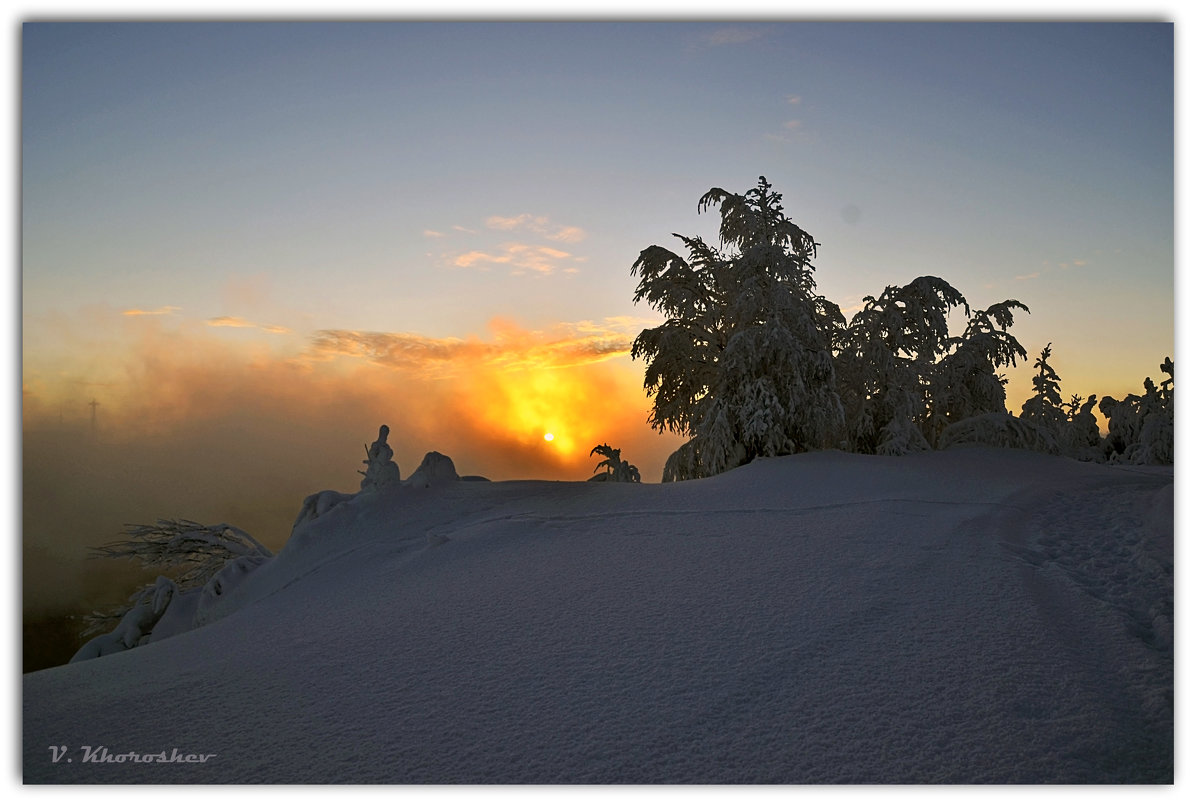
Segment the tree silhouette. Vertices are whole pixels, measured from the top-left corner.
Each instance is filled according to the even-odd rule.
[[[837,306],[816,293],[811,260],[816,254],[817,242],[785,216],[780,196],[761,175],[757,187],[742,195],[712,188],[699,200],[699,212],[718,206],[720,217],[720,249],[710,246],[700,238],[674,234],[686,247],[688,259],[656,244],[642,251],[631,270],[640,280],[634,300],[643,300],[667,317],[659,327],[642,331],[633,343],[632,356],[646,361],[645,386],[654,403],[648,420],[653,428],[675,432],[691,438],[667,460],[662,480],[694,478],[720,473],[760,456],[772,456],[835,445],[842,430],[843,410],[836,390],[831,344],[844,319]]]

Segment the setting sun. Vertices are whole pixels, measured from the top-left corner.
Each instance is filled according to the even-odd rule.
[[[552,442],[554,440],[554,436],[553,433],[547,432],[544,436],[544,440],[548,442]]]

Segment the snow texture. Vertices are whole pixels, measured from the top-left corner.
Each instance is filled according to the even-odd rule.
[[[1105,466],[1027,451],[958,447],[897,458],[826,451],[762,460],[708,479],[669,484],[446,481],[424,490],[404,482],[361,493],[296,526],[286,547],[207,597],[206,625],[134,649],[23,676],[24,781],[32,783],[1166,783],[1173,782],[1173,468]],[[160,755],[160,761],[84,761],[84,746],[111,755]],[[204,761],[169,761],[174,754],[213,755]]]

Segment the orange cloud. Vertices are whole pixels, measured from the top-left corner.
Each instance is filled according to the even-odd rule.
[[[512,217],[492,216],[485,219],[485,225],[489,228],[508,231],[521,229],[533,232],[553,241],[572,242],[582,241],[586,237],[586,233],[583,229],[576,226],[567,226],[555,224],[546,216],[536,216],[525,213]]]
[[[118,351],[112,348],[91,381],[107,381],[111,386],[87,388],[86,397],[45,369],[26,379],[26,428],[55,428],[62,397],[71,399],[67,423],[88,429],[90,412],[83,401],[98,399],[98,432],[108,442],[178,442],[179,465],[195,458],[194,448],[232,453],[224,468],[259,477],[280,469],[295,477],[306,472],[305,490],[328,488],[328,463],[335,463],[336,488],[352,487],[358,443],[383,422],[391,427],[403,470],[410,473],[426,450],[450,454],[460,471],[497,478],[587,478],[595,462],[587,458],[591,447],[607,440],[641,468],[646,480],[658,480],[664,458],[678,445],[673,437],[660,437],[647,426],[649,403],[641,385],[643,368],[623,358],[631,348],[631,335],[620,322],[560,324],[545,331],[528,331],[509,320],[493,320],[487,338],[436,339],[416,334],[330,330],[317,332],[301,351],[284,352],[259,340],[244,342],[204,334],[205,327],[171,330],[156,320],[138,325],[134,342]],[[346,447],[350,458],[340,464],[330,455]],[[556,436],[550,444],[542,438],[547,430]]]
[[[413,372],[427,378],[442,379],[481,369],[510,370],[549,370],[590,364],[629,354],[632,341],[615,323],[600,325],[590,321],[574,324],[559,324],[550,332],[528,332],[508,321],[497,318],[489,323],[495,338],[488,342],[472,338],[465,340],[454,338],[436,339],[410,333],[366,332],[343,330],[316,331],[306,355],[316,362],[337,357],[359,358],[371,363],[394,369]]]
[[[206,320],[207,325],[213,327],[256,328],[256,324],[237,317],[225,316],[221,316]]]
[[[248,328],[259,329],[267,333],[278,334],[287,334],[292,333],[291,329],[283,326],[259,324],[239,317],[229,316],[221,316],[205,320],[207,326],[214,327]]]
[[[485,270],[484,263],[506,264],[511,267],[511,275],[522,275],[530,271],[547,276],[559,268],[559,262],[570,260],[578,261],[572,254],[546,246],[532,245],[516,242],[510,242],[499,245],[497,254],[479,250],[473,250],[455,257],[452,262],[455,266],[467,268],[474,267]],[[569,267],[567,271],[574,271],[578,268]]]
[[[165,306],[154,310],[130,309],[125,310],[121,313],[125,316],[159,316],[170,315],[180,310],[182,307],[174,306]]]

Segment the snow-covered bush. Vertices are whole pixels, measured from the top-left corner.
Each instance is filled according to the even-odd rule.
[[[155,582],[138,589],[122,607],[105,612],[94,612],[84,618],[88,624],[83,634],[88,637],[116,625],[115,630],[90,640],[76,655],[75,659],[90,658],[133,647],[143,642],[166,613],[168,606],[185,593],[218,583],[219,574],[231,563],[258,565],[273,556],[272,552],[246,532],[229,524],[207,525],[184,519],[162,519],[151,525],[131,524],[126,526],[125,538],[92,549],[92,555],[98,557],[134,559],[148,569],[156,569],[173,575],[159,575]]]
[[[688,260],[656,244],[642,251],[631,272],[640,278],[634,300],[643,300],[667,317],[660,326],[642,331],[633,343],[632,357],[646,360],[645,386],[654,403],[648,421],[655,428],[688,436],[691,440],[670,458],[662,480],[702,477],[719,473],[761,456],[773,456],[835,445],[841,432],[843,415],[835,385],[831,346],[834,332],[844,323],[838,307],[815,293],[812,261],[818,243],[785,216],[780,197],[762,175],[756,188],[740,196],[715,187],[700,198],[699,211],[719,206],[721,251],[698,238],[675,235],[686,245]]]
[[[1068,420],[1062,431],[1060,446],[1063,454],[1084,461],[1102,461],[1102,439],[1094,412],[1096,404],[1096,396],[1092,395],[1085,401],[1075,394],[1066,406],[1068,410]]]
[[[614,449],[605,443],[593,448],[589,455],[599,454],[606,457],[596,465],[595,472],[605,468],[604,473],[598,473],[590,478],[589,481],[603,481],[633,483],[640,483],[641,479],[638,468],[620,457],[621,449]]]
[[[1059,453],[1059,444],[1050,432],[1039,429],[1034,423],[1014,416],[1007,412],[994,412],[973,416],[953,423],[943,430],[938,440],[938,448],[943,449],[964,445],[981,445],[990,447],[1027,449],[1055,455]]]
[[[141,644],[151,633],[155,625],[162,617],[177,591],[177,585],[167,577],[159,576],[154,584],[140,590],[132,597],[132,603],[120,617],[118,625],[113,631],[91,638],[75,653],[70,662],[78,662],[134,648]]]
[[[1110,461],[1137,464],[1174,464],[1174,363],[1167,356],[1159,369],[1169,375],[1158,388],[1149,376],[1144,381],[1144,396],[1130,394],[1121,402],[1109,396],[1100,401],[1099,409],[1108,419],[1108,434],[1103,443],[1105,454]]]

